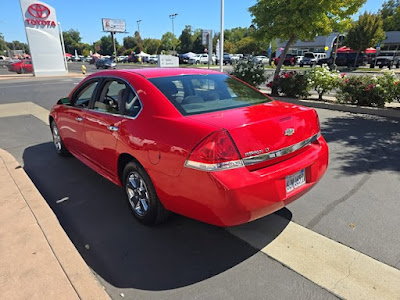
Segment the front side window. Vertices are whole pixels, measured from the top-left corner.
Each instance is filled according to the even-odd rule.
[[[209,75],[184,75],[167,77],[153,78],[149,79],[170,101],[183,115],[188,115],[205,113],[214,111],[218,111],[254,105],[271,101],[270,99],[260,92],[225,74],[213,74]]]
[[[98,82],[99,81],[94,81],[87,84],[81,89],[77,92],[77,94],[73,96],[72,103],[73,105],[79,107],[88,107],[93,94],[97,86]]]

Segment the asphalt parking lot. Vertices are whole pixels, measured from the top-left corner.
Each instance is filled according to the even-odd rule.
[[[32,115],[21,115],[0,118],[0,147],[8,151],[19,161],[57,216],[64,229],[82,256],[114,299],[120,299],[123,292],[125,299],[233,299],[267,298],[272,299],[333,299],[337,296],[260,251],[283,232],[290,221],[394,268],[400,269],[400,238],[398,234],[400,209],[398,191],[400,184],[400,125],[399,120],[318,109],[322,132],[330,147],[330,167],[320,183],[310,192],[281,211],[239,228],[225,229],[208,225],[179,216],[173,216],[169,222],[154,228],[145,227],[134,220],[129,211],[121,190],[73,158],[59,158],[54,151],[48,126]],[[44,79],[26,79],[0,81],[0,104],[32,102],[48,110],[60,98],[64,97],[80,80],[76,78]],[[239,232],[267,232],[268,238],[260,238],[254,243],[249,243]]]

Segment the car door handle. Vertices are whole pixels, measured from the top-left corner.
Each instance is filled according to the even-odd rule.
[[[108,127],[107,125],[107,129],[114,132],[118,131],[119,128],[115,126],[109,125]]]
[[[84,120],[83,119],[82,117],[76,117],[76,119],[75,117],[76,121],[80,122]]]

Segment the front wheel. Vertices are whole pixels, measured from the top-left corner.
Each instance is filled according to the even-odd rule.
[[[138,164],[132,161],[127,164],[123,173],[123,183],[130,208],[134,216],[142,223],[146,225],[153,225],[158,224],[166,220],[169,214],[160,201],[150,178],[144,169]]]
[[[53,139],[53,141],[57,154],[61,156],[70,156],[70,154],[68,150],[66,148],[62,140],[60,135],[59,130],[54,120],[51,123],[51,128]]]

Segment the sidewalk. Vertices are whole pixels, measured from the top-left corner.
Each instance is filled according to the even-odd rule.
[[[23,169],[9,153],[0,148],[0,294],[2,299],[89,299],[110,299],[104,289],[98,282],[63,230],[56,217]]]

